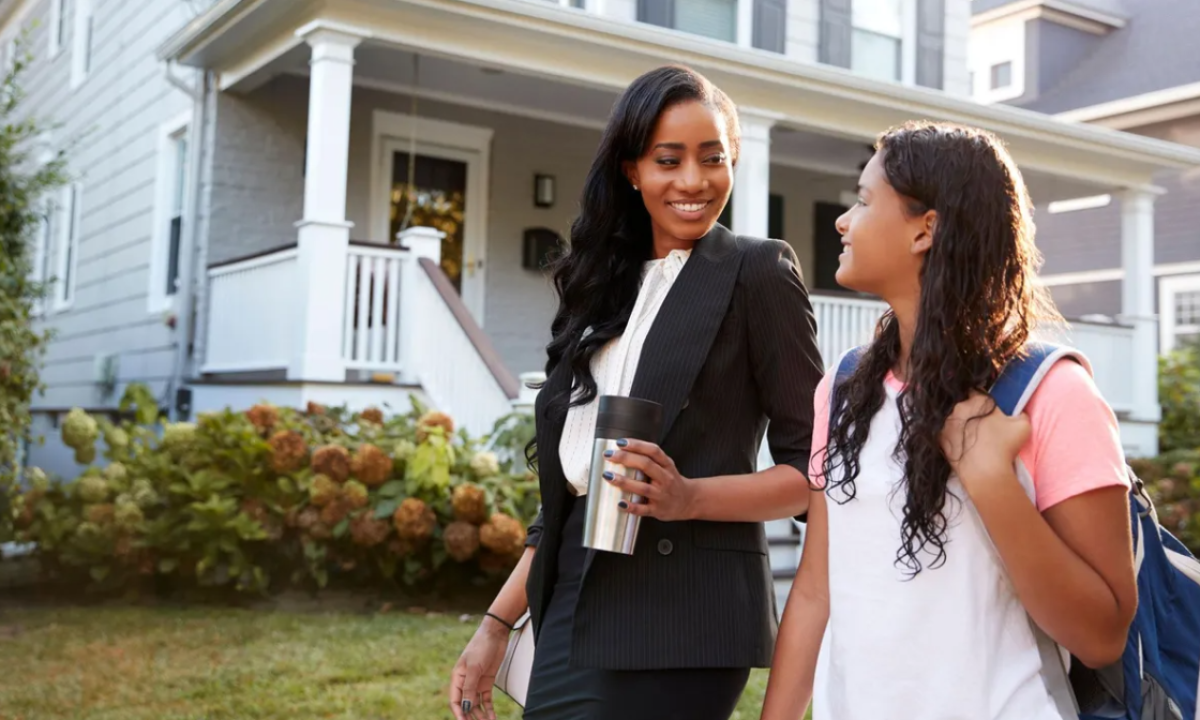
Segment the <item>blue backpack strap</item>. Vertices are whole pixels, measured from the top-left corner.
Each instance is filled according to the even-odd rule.
[[[853,348],[845,352],[839,360],[830,393],[830,414],[829,423],[831,429],[836,423],[837,415],[840,404],[839,391],[853,374],[867,347],[866,345]]]
[[[1085,357],[1077,351],[1069,347],[1040,342],[1031,342],[1026,346],[1024,355],[1012,361],[1007,365],[989,391],[998,408],[1007,415],[1012,416],[1022,412],[1043,378],[1058,361],[1068,359],[1078,362],[1091,372],[1090,365]]]

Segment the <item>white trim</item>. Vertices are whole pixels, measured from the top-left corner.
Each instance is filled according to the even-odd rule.
[[[94,13],[93,0],[74,0],[74,13],[70,85],[71,89],[76,89],[84,83],[91,73],[94,56]]]
[[[405,84],[355,76],[354,85],[358,87],[414,96],[420,99],[437,101],[482,110],[598,131],[603,131],[606,125],[604,121],[571,114],[533,108],[473,97],[453,92],[419,88]],[[307,78],[308,72],[300,71],[293,74]]]
[[[1160,279],[1158,290],[1159,313],[1160,351],[1165,353],[1175,349],[1178,332],[1175,315],[1175,296],[1180,293],[1187,292],[1200,292],[1200,273],[1176,276]],[[1197,332],[1200,332],[1200,325],[1196,325]]]
[[[1040,276],[1038,279],[1041,284],[1049,286],[1083,284],[1099,282],[1111,282],[1124,280],[1124,270],[1120,268],[1106,269],[1061,273]],[[1153,275],[1159,278],[1168,278],[1174,276],[1196,273],[1200,273],[1200,261],[1158,264],[1154,266]]]
[[[1071,285],[1104,282],[1121,281],[1124,276],[1124,270],[1119,268],[1061,273],[1039,276],[1038,281],[1041,285],[1051,287],[1063,285]]]
[[[1112,197],[1109,193],[1100,195],[1090,196],[1050,202],[1047,206],[1047,212],[1051,214],[1058,214],[1105,207],[1111,203]]]
[[[745,48],[753,48],[754,6],[754,0],[736,0],[736,30],[735,41],[738,46]]]
[[[845,166],[830,162],[806,159],[801,157],[781,155],[773,148],[770,161],[771,165],[803,170],[829,175],[850,178],[858,178],[861,173],[858,169],[852,166]]]
[[[80,228],[83,187],[80,182],[72,182],[60,190],[60,200],[56,209],[57,223],[55,261],[56,272],[53,290],[53,310],[58,313],[70,308],[74,303],[77,284],[78,264],[80,249]]]
[[[490,158],[493,129],[378,110],[372,114],[372,130],[369,223],[374,238],[386,238],[389,231],[390,183],[393,154],[391,148],[407,152],[415,131],[416,150],[419,155],[447,158],[467,163],[467,194],[463,233],[464,244],[463,300],[480,326],[484,328],[487,261],[487,242]],[[469,264],[477,265],[473,271]]]
[[[166,311],[174,305],[173,296],[167,293],[165,287],[169,257],[170,225],[174,198],[181,192],[184,199],[183,218],[190,218],[189,207],[191,195],[184,176],[184,189],[176,187],[181,177],[178,165],[178,141],[182,139],[191,143],[190,125],[193,113],[187,110],[159,126],[154,211],[152,215],[151,246],[147,311],[153,313]]]
[[[1200,82],[1196,82],[1131,96],[1112,101],[1061,112],[1054,115],[1055,118],[1071,122],[1089,122],[1105,118],[1146,110],[1170,104],[1200,99]]]
[[[48,54],[51,59],[56,58],[62,51],[66,43],[67,32],[63,19],[66,14],[66,0],[50,0],[50,7],[47,32],[48,38]],[[60,38],[58,30],[62,26],[62,35]]]

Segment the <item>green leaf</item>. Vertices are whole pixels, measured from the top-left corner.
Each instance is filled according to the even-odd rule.
[[[297,492],[296,484],[291,478],[285,476],[278,478],[278,484],[280,491],[286,495],[290,495]]]
[[[159,561],[158,568],[160,573],[165,574],[169,574],[175,571],[180,563],[177,558],[166,558]]]
[[[374,516],[377,519],[382,519],[391,517],[399,506],[401,501],[397,499],[382,501],[376,508]]]
[[[349,518],[345,518],[333,527],[332,532],[333,537],[338,538],[344,537],[348,530],[350,523]]]
[[[107,566],[93,566],[90,571],[90,575],[93,580],[98,583],[101,582],[109,576],[110,572],[110,568]]]
[[[380,487],[378,493],[380,498],[394,498],[403,494],[405,486],[403,481],[397,480],[392,480]]]

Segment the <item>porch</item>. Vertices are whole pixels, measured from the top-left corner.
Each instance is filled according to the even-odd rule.
[[[1077,323],[1063,332],[1094,360],[1101,389],[1123,418],[1126,445],[1134,454],[1153,451],[1157,419],[1155,328],[1150,291],[1154,191],[1148,179],[1159,168],[1200,162],[1200,156],[1157,141],[1067,124],[1008,108],[981,107],[931,91],[900,87],[657,28],[632,25],[526,0],[327,3],[318,9],[268,1],[219,3],[163,46],[164,58],[218,71],[213,132],[207,251],[198,287],[195,373],[211,397],[232,398],[235,380],[264,395],[285,386],[293,400],[319,392],[367,397],[417,390],[479,431],[520,398],[515,374],[540,369],[554,299],[525,238],[530,229],[565,236],[602,124],[620,88],[642,71],[667,62],[687,62],[719,83],[740,105],[743,142],[729,222],[736,232],[781,237],[795,247],[815,301],[822,354],[829,363],[844,349],[867,340],[882,306],[871,300],[833,293],[838,243],[831,222],[850,199],[874,133],[911,117],[939,117],[989,127],[1006,137],[1038,203],[1115,191],[1125,197],[1126,300],[1119,326]],[[418,225],[395,244],[413,187],[450,203],[421,221],[446,232],[440,240]],[[553,177],[553,199],[533,192],[536,176]]]

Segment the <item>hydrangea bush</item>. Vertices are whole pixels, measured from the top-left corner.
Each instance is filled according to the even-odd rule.
[[[303,411],[258,404],[246,412],[226,411],[201,415],[195,423],[157,424],[158,410],[146,388],[132,386],[121,403],[125,419],[115,423],[74,409],[61,424],[62,439],[84,468],[77,479],[59,483],[35,468],[11,506],[11,540],[33,543],[47,580],[71,583],[83,581],[100,590],[119,590],[149,586],[220,588],[261,594],[291,587],[403,585],[429,587],[481,581],[507,573],[522,554],[526,528],[538,509],[536,477],[526,469],[522,450],[532,431],[531,418],[517,413],[501,420],[488,438],[472,438],[447,415],[423,407],[414,399],[410,412],[389,416],[375,407],[359,413],[311,404]]]

